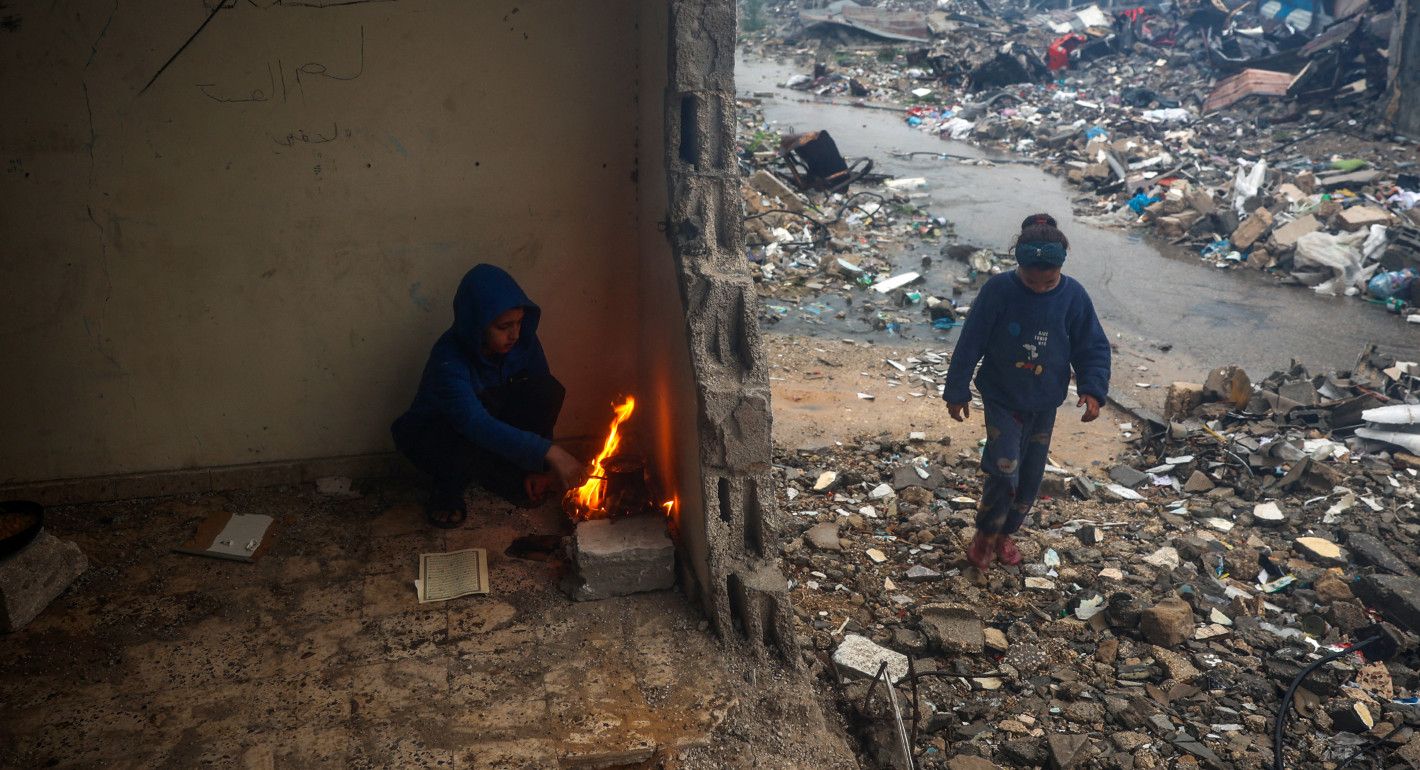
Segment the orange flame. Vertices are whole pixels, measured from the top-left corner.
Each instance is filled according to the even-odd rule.
[[[591,465],[589,478],[582,486],[568,493],[569,500],[573,502],[579,518],[590,518],[594,514],[603,510],[606,492],[605,473],[602,463],[615,454],[621,443],[619,428],[631,415],[635,407],[635,398],[628,395],[623,403],[614,407],[615,414],[602,449]]]

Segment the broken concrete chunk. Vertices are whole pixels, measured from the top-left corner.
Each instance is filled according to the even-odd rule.
[[[1345,209],[1340,214],[1337,221],[1340,228],[1347,231],[1356,231],[1366,229],[1373,225],[1380,225],[1385,226],[1391,224],[1392,218],[1388,211],[1380,207],[1368,205],[1356,205]]]
[[[46,530],[41,530],[34,540],[17,552],[0,560],[0,631],[9,632],[21,629],[41,612],[87,569],[88,561],[75,543],[61,540]]]
[[[1204,473],[1200,470],[1195,470],[1190,476],[1183,488],[1185,492],[1197,494],[1207,492],[1213,489],[1215,485],[1211,479]]]
[[[1119,465],[1110,469],[1109,474],[1111,479],[1117,483],[1126,487],[1134,488],[1148,481],[1150,475],[1126,465]]]
[[[1283,251],[1294,248],[1298,239],[1303,235],[1321,230],[1321,224],[1312,214],[1308,214],[1273,230],[1269,241]]]
[[[1000,652],[1004,652],[1009,649],[1009,644],[1006,636],[1004,632],[994,627],[988,627],[983,629],[984,637],[984,643],[987,648]]]
[[[1297,537],[1295,543],[1299,550],[1311,560],[1317,563],[1329,566],[1341,566],[1347,563],[1341,548],[1334,543],[1324,538],[1311,536]]]
[[[813,491],[820,492],[825,491],[832,487],[837,480],[837,476],[836,472],[830,471],[825,471],[819,475],[813,487]]]
[[[1181,562],[1179,553],[1176,548],[1169,546],[1163,546],[1148,556],[1144,558],[1144,562],[1162,569],[1171,570],[1177,568]]]
[[[1232,234],[1231,240],[1234,247],[1240,249],[1246,249],[1250,247],[1265,235],[1273,224],[1273,218],[1270,212],[1265,208],[1258,208],[1245,220],[1238,227]]]
[[[1204,398],[1231,404],[1234,408],[1244,408],[1252,396],[1252,386],[1249,377],[1239,366],[1225,366],[1214,370],[1210,373],[1204,385]]]
[[[1168,387],[1165,403],[1165,419],[1172,421],[1185,419],[1203,402],[1204,386],[1198,383],[1180,382],[1174,382]]]
[[[983,624],[974,609],[966,605],[950,604],[932,604],[920,608],[921,627],[932,646],[947,653],[981,653],[985,643]]]
[[[888,558],[881,550],[874,548],[869,548],[865,553],[869,559],[875,563],[882,563],[888,560]]]
[[[839,667],[861,676],[872,677],[876,675],[882,663],[887,662],[886,676],[895,683],[904,677],[908,671],[908,660],[906,656],[877,644],[865,637],[855,634],[847,634],[832,656],[833,662]]]
[[[1153,644],[1167,648],[1175,647],[1192,637],[1194,628],[1192,609],[1188,603],[1178,598],[1167,598],[1141,612],[1139,628],[1142,634]]]
[[[1415,572],[1377,537],[1366,533],[1351,532],[1346,539],[1346,545],[1359,563],[1375,567],[1396,575],[1414,576]]]
[[[1285,521],[1285,517],[1279,506],[1276,502],[1270,501],[1254,505],[1253,517],[1261,524],[1275,525]]]
[[[811,546],[820,550],[833,551],[841,551],[841,546],[837,523],[828,522],[814,525],[807,530],[804,535],[805,541]]]
[[[578,524],[574,535],[576,575],[580,582],[570,588],[571,597],[578,600],[595,600],[641,592],[669,589],[675,582],[675,547],[667,533],[665,520],[659,516],[639,515],[615,521],[608,519],[584,521]]]
[[[923,582],[941,579],[941,573],[922,565],[914,565],[906,571],[905,577],[907,580],[915,582]]]
[[[1369,606],[1379,611],[1387,618],[1404,626],[1413,632],[1420,633],[1420,578],[1404,576],[1372,574],[1361,577],[1353,586],[1353,591]]]

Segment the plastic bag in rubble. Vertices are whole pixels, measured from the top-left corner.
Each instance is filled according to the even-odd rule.
[[[1363,281],[1374,269],[1364,272],[1361,266],[1363,256],[1361,245],[1368,235],[1364,230],[1350,233],[1333,234],[1322,232],[1307,233],[1297,239],[1295,251],[1294,264],[1299,268],[1314,266],[1325,268],[1333,271],[1333,278],[1313,288],[1316,292],[1326,294],[1336,294]]]
[[[1196,117],[1186,109],[1180,108],[1163,108],[1145,111],[1141,114],[1144,120],[1160,124],[1184,124],[1192,122]]]
[[[1265,179],[1266,171],[1266,158],[1257,160],[1249,169],[1243,161],[1239,160],[1239,168],[1233,184],[1233,207],[1236,214],[1240,217],[1246,213],[1245,203],[1258,193]]]
[[[974,128],[975,123],[958,117],[954,117],[941,124],[937,129],[939,134],[947,134],[951,139],[961,140],[966,139]]]
[[[1400,189],[1387,198],[1387,202],[1403,210],[1410,210],[1420,203],[1420,193],[1408,190]]]
[[[1387,234],[1387,228],[1382,225],[1374,224],[1369,227],[1369,232],[1362,246],[1363,264],[1378,260],[1385,252],[1388,239]]]
[[[1367,282],[1367,290],[1375,299],[1386,300],[1408,292],[1416,277],[1420,276],[1413,268],[1407,268],[1399,271],[1383,272],[1375,275]]]

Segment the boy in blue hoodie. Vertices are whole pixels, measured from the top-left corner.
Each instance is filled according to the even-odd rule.
[[[952,357],[943,396],[952,417],[961,422],[970,415],[970,380],[978,362],[983,362],[975,381],[983,402],[987,437],[981,468],[987,475],[976,519],[976,533],[967,551],[968,562],[985,571],[996,557],[1009,566],[1019,564],[1022,557],[1011,537],[1020,527],[1037,496],[1042,479],[1057,409],[1064,402],[1073,369],[1084,423],[1096,420],[1109,389],[1111,348],[1087,292],[1077,281],[1061,274],[1069,243],[1049,214],[1027,216],[1014,246],[1018,269],[989,279],[976,297]]]
[[[397,449],[434,480],[425,516],[437,527],[457,528],[466,518],[464,491],[474,481],[495,493],[520,503],[541,501],[554,485],[575,486],[583,472],[583,463],[550,440],[566,391],[552,375],[536,333],[541,312],[506,271],[493,265],[479,264],[464,276],[454,296],[454,323],[434,344],[412,406],[391,427]]]

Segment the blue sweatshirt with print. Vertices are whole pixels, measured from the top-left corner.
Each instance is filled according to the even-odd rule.
[[[463,436],[477,446],[506,458],[529,472],[543,471],[545,456],[552,443],[546,438],[500,421],[488,412],[477,395],[485,389],[505,384],[517,376],[547,374],[550,370],[537,334],[541,312],[506,271],[493,265],[479,264],[464,276],[454,296],[454,324],[434,343],[412,406],[401,419],[419,424],[436,419],[448,421]],[[486,356],[481,352],[485,329],[501,313],[520,306],[525,311],[519,338],[512,350],[503,356]]]
[[[1109,389],[1111,350],[1091,300],[1081,283],[1063,275],[1057,287],[1039,295],[1024,285],[1014,270],[988,279],[973,303],[950,363],[943,397],[949,404],[970,402],[969,382],[978,362],[982,363],[975,382],[983,399],[1017,411],[1056,410],[1066,398],[1072,369],[1078,392],[1104,401]]]

